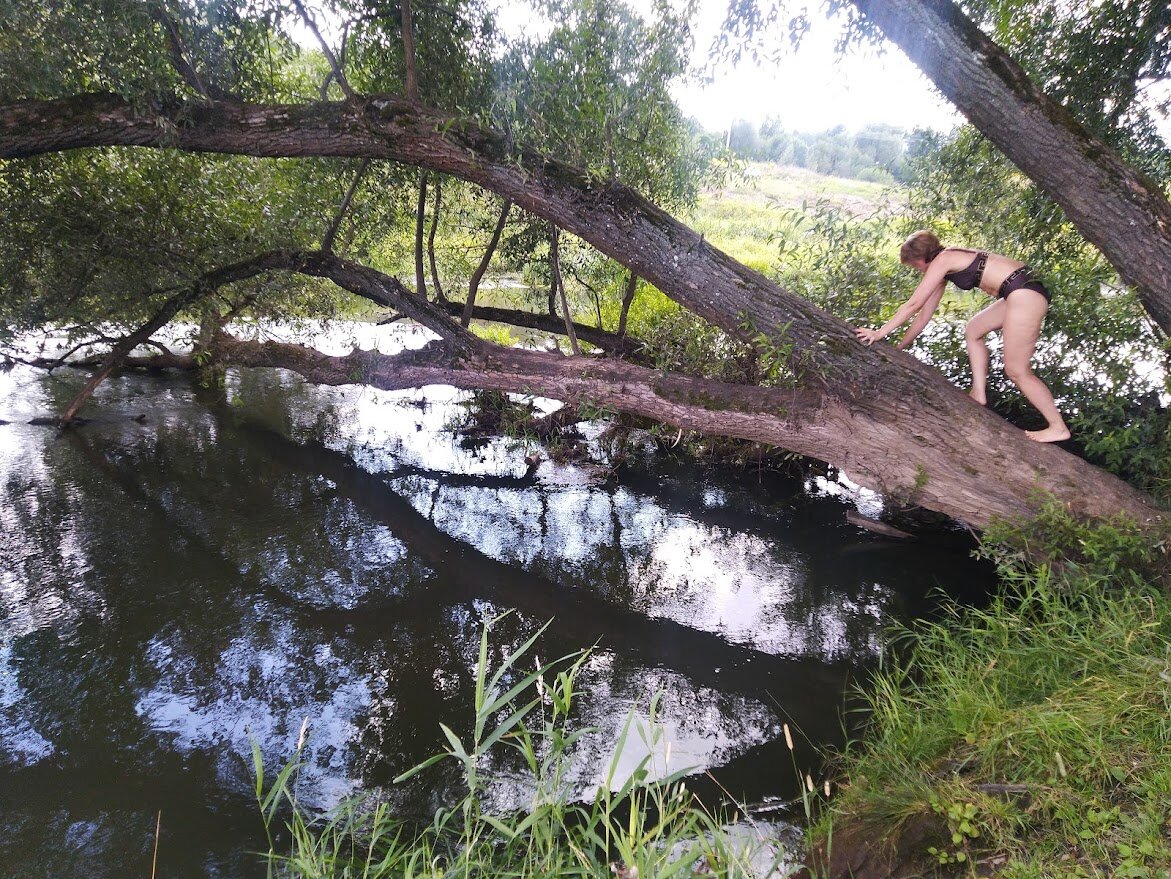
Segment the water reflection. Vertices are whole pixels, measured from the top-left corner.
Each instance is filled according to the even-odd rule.
[[[579,721],[601,731],[580,746],[570,781],[583,793],[606,780],[611,746],[628,715],[662,693],[659,718],[671,749],[656,756],[658,769],[707,768],[734,793],[752,799],[793,793],[795,780],[779,727],[788,721],[804,733],[799,762],[813,764],[809,744],[837,741],[847,684],[875,658],[886,622],[923,610],[923,595],[943,577],[981,586],[987,577],[958,547],[894,547],[845,526],[843,501],[780,482],[765,487],[695,470],[659,470],[651,463],[599,484],[577,472],[526,480],[520,452],[503,439],[469,451],[443,430],[463,396],[444,388],[398,394],[310,386],[277,372],[233,372],[225,399],[200,399],[182,378],[128,376],[102,386],[98,420],[66,435],[21,423],[69,399],[81,376],[39,376],[18,368],[0,380],[0,455],[0,764],[1,862],[15,874],[121,875],[148,866],[157,814],[163,810],[159,870],[173,876],[257,874],[248,852],[264,845],[251,796],[251,742],[274,767],[289,756],[306,719],[309,735],[299,794],[310,806],[325,807],[351,791],[379,790],[404,811],[422,814],[457,795],[461,780],[446,766],[391,790],[389,779],[442,748],[440,720],[465,735],[470,724],[480,627],[512,607],[492,630],[492,661],[499,662],[549,619],[538,653],[546,659],[596,644],[582,676]],[[515,761],[503,755],[487,767],[498,806],[522,806],[528,794]],[[632,744],[622,766],[642,756]]]

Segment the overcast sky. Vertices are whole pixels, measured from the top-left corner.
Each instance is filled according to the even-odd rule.
[[[833,46],[836,28],[816,14],[799,50],[789,51],[783,62],[774,66],[757,66],[747,59],[735,69],[720,72],[713,82],[680,85],[674,91],[681,108],[711,131],[725,130],[737,118],[758,123],[772,115],[790,130],[819,131],[841,124],[852,130],[873,122],[886,123],[906,128],[924,127],[947,131],[962,121],[948,102],[936,93],[928,80],[893,46],[884,54],[854,49],[846,58],[836,58]],[[728,0],[700,0],[695,30],[695,60],[701,63],[722,23]],[[524,0],[499,0],[498,23],[505,32],[534,31],[539,19]],[[627,0],[635,9],[649,5],[643,0]]]
[[[963,121],[955,110],[907,58],[893,45],[882,54],[873,49],[854,49],[841,58],[834,51],[836,27],[818,17],[797,50],[789,50],[778,65],[758,66],[746,59],[735,70],[722,72],[712,83],[679,86],[675,94],[682,108],[710,130],[722,130],[739,118],[759,123],[768,116],[778,118],[786,129],[817,132],[841,124],[852,130],[870,123],[889,123],[909,130],[918,127],[947,131]],[[697,53],[706,50],[718,25],[725,0],[704,0],[697,35]]]
[[[680,84],[673,92],[682,109],[711,131],[726,130],[733,121],[744,119],[758,124],[770,116],[778,119],[789,130],[820,131],[841,124],[854,131],[869,123],[889,123],[909,130],[920,126],[947,132],[961,121],[959,116],[897,48],[891,47],[883,54],[857,48],[844,58],[836,57],[833,46],[836,28],[815,14],[810,31],[797,51],[789,50],[781,63],[760,67],[745,59],[736,69],[721,71],[712,82]],[[721,24],[728,0],[700,0],[695,32],[695,61],[701,64]],[[526,0],[497,0],[497,23],[507,33],[530,33],[543,25]],[[304,27],[293,27],[294,38],[303,45],[317,47],[317,42]],[[331,42],[337,44],[336,27],[319,14],[319,24]],[[647,0],[627,0],[633,8],[649,7]]]

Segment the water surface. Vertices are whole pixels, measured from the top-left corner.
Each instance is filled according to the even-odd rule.
[[[26,421],[62,410],[85,376],[63,369],[50,376],[18,367],[0,379],[0,577],[0,876],[148,876],[160,811],[159,876],[262,876],[252,852],[265,846],[252,791],[251,744],[256,741],[271,768],[289,758],[304,722],[309,735],[298,794],[310,808],[326,808],[348,793],[376,792],[404,813],[423,814],[459,795],[459,773],[443,765],[396,788],[390,779],[444,747],[440,721],[466,734],[472,714],[475,663],[482,626],[512,608],[491,630],[494,663],[551,620],[537,650],[543,660],[592,646],[580,683],[579,722],[599,729],[577,752],[570,780],[582,795],[606,778],[616,737],[631,710],[641,713],[659,693],[657,772],[694,767],[693,787],[714,800],[719,784],[744,802],[781,801],[796,794],[794,761],[783,742],[782,723],[798,731],[797,766],[817,772],[816,748],[841,743],[847,695],[880,654],[888,624],[930,612],[940,590],[965,598],[989,587],[991,576],[958,534],[903,545],[848,526],[845,511],[875,501],[818,480],[746,474],[639,459],[615,471],[547,464],[527,479],[522,447],[503,439],[472,446],[445,430],[468,395],[442,387],[392,394],[361,388],[318,388],[277,370],[232,371],[223,395],[197,393],[184,376],[125,375],[100,386],[88,426],[62,433]],[[495,807],[522,807],[528,791],[517,765],[502,757],[488,766]],[[421,344],[413,331],[385,329],[381,345]],[[631,766],[643,755],[635,741],[619,762]]]

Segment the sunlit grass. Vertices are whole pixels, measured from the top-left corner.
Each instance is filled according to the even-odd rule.
[[[984,862],[1008,877],[1077,876],[1165,877],[1171,864],[1171,599],[1164,591],[1094,576],[1058,577],[1045,566],[1029,576],[1005,571],[1004,593],[985,610],[961,609],[939,622],[918,624],[910,635],[908,658],[878,675],[869,690],[871,723],[861,742],[841,762],[850,785],[833,806],[828,822],[874,825],[891,835],[907,822],[934,825],[938,835],[926,853],[942,867]]]
[[[736,180],[718,190],[710,190],[702,194],[699,205],[687,221],[711,243],[751,268],[767,273],[775,266],[790,225],[783,216],[783,211],[822,201],[837,206],[850,214],[864,216],[874,212],[890,187],[881,184],[823,175],[804,169],[767,163],[753,163],[747,166],[745,178]]]

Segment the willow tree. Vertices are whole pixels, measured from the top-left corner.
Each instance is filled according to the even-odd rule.
[[[706,433],[742,437],[779,446],[837,464],[863,483],[978,526],[993,517],[1032,513],[1043,489],[1083,515],[1104,517],[1123,512],[1146,522],[1160,516],[1148,500],[1124,484],[1057,448],[1036,444],[954,388],[939,373],[900,351],[858,346],[849,326],[731,259],[627,185],[519,145],[511,135],[392,94],[356,95],[341,101],[276,102],[250,98],[218,99],[179,79],[166,98],[143,105],[118,94],[68,93],[53,97],[25,89],[26,98],[0,106],[0,156],[12,160],[85,147],[130,146],[257,157],[329,157],[387,159],[450,175],[483,187],[575,235],[652,283],[679,304],[756,349],[769,367],[769,388],[730,385],[653,371],[620,362],[506,350],[475,340],[429,304],[404,295],[391,278],[327,254],[300,251],[277,254],[264,267],[328,277],[346,289],[401,310],[434,330],[441,339],[421,351],[390,359],[357,352],[347,358],[331,358],[303,350],[221,339],[221,349],[229,360],[246,365],[285,366],[321,382],[366,382],[386,388],[440,381],[459,386],[535,392],[571,402],[585,400]],[[1102,144],[1099,175],[1132,171]],[[1083,139],[1090,137],[1062,118],[1050,124]],[[1126,194],[1110,191],[1099,195],[1130,204]],[[1010,101],[996,118],[1013,115]]]

